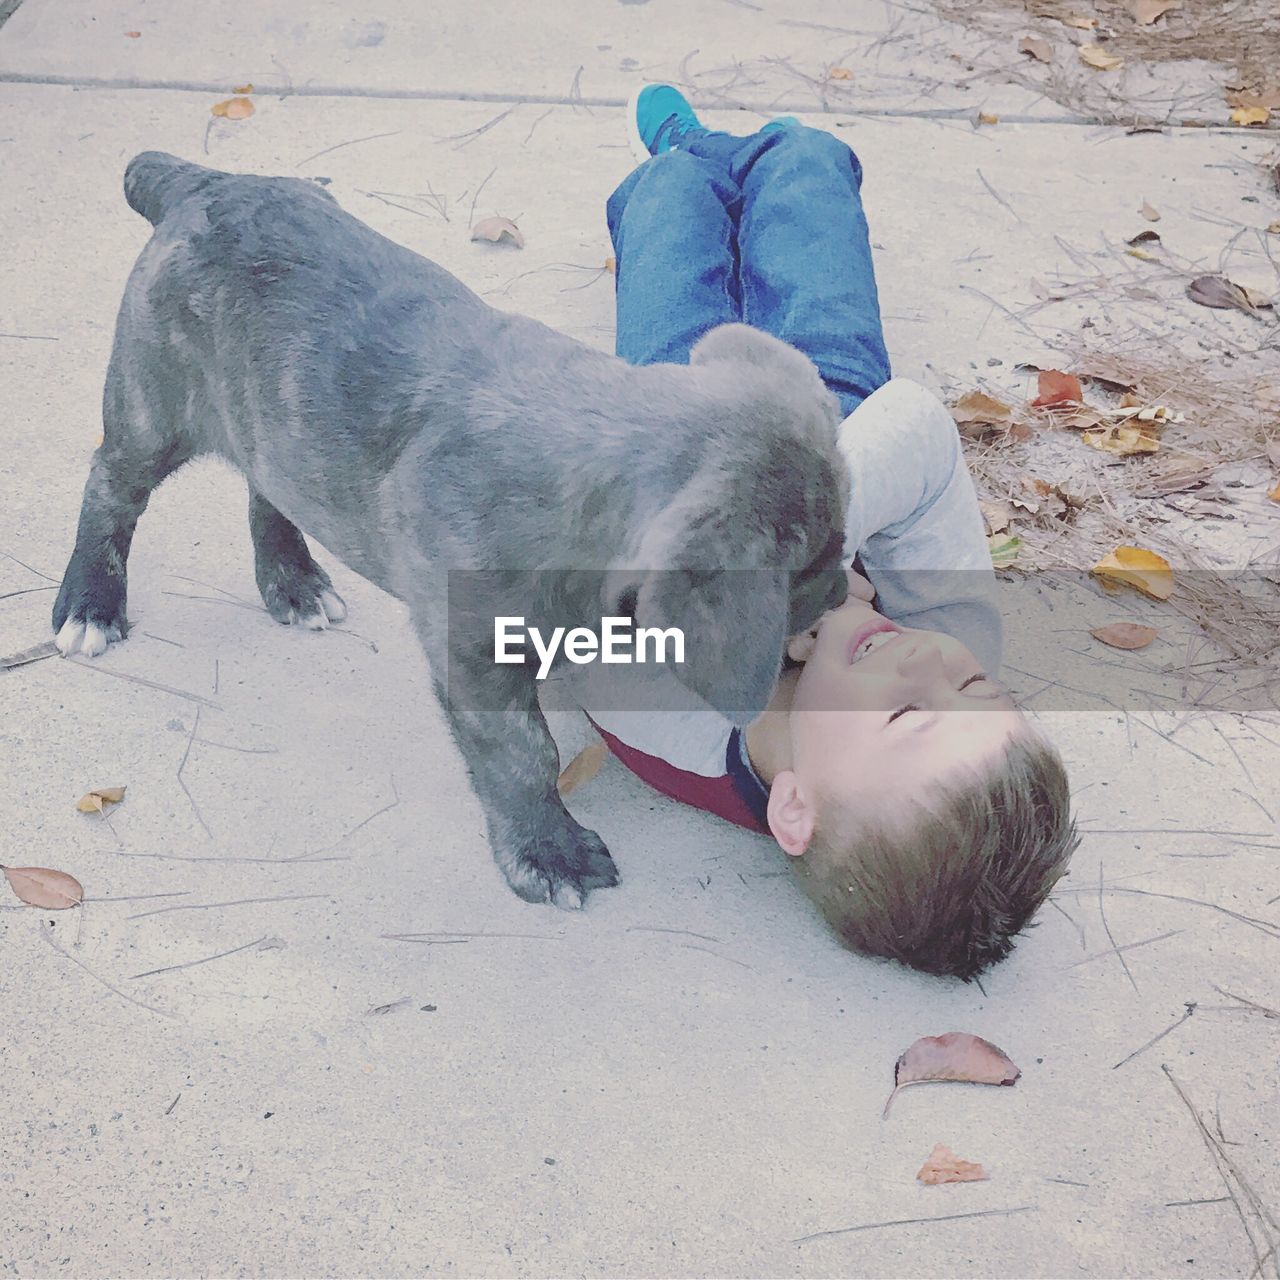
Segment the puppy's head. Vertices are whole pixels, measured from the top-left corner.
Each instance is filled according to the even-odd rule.
[[[615,603],[641,626],[682,629],[685,637],[685,663],[673,670],[686,685],[734,722],[743,726],[766,708],[781,669],[787,637],[812,625],[848,592],[841,551],[850,480],[835,440],[841,410],[808,359],[792,347],[748,326],[733,324],[710,331],[691,352],[691,372],[700,387],[699,407],[707,418],[691,425],[693,451],[681,460],[685,470],[672,487],[673,497],[645,532],[632,562],[643,570],[614,575]]]

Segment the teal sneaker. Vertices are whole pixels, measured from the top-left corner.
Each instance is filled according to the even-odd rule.
[[[773,118],[761,128],[760,133],[791,127],[799,127],[801,123],[797,117],[790,115]]]
[[[627,111],[628,136],[633,155],[639,164],[654,156],[676,149],[691,132],[706,132],[693,109],[683,94],[669,84],[653,83],[640,86],[631,97]]]

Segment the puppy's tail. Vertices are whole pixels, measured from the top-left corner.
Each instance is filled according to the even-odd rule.
[[[184,161],[170,154],[158,151],[146,151],[135,156],[127,166],[124,177],[124,194],[129,205],[154,225],[158,224],[169,210],[179,201],[200,189],[219,175],[217,171]]]

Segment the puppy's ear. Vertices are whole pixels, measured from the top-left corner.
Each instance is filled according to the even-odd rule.
[[[764,374],[772,385],[806,389],[821,407],[823,414],[831,424],[838,423],[843,416],[837,399],[824,384],[816,367],[810,359],[795,347],[769,334],[745,324],[729,323],[712,328],[693,347],[688,361],[693,366],[737,365],[740,369]]]
[[[775,688],[783,662],[788,614],[789,573],[754,569],[652,570],[641,578],[636,591],[634,616],[638,627],[679,628],[684,637],[684,663],[669,667],[675,677],[736,725],[746,726],[766,708]]]
[[[741,323],[726,323],[709,330],[693,347],[688,361],[692,365],[709,365],[721,362],[737,362],[770,369],[794,377],[799,376],[817,380],[819,376],[816,368],[807,356],[791,345],[763,331]]]

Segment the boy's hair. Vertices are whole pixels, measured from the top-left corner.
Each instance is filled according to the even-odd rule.
[[[846,945],[858,952],[895,959],[925,973],[971,980],[1013,950],[1014,940],[1046,898],[1080,841],[1070,809],[1066,771],[1055,749],[1036,733],[1026,729],[1011,740],[993,766],[938,785],[936,791],[899,823],[874,825],[823,806],[824,832],[815,834],[803,857],[789,858],[805,890]]]

